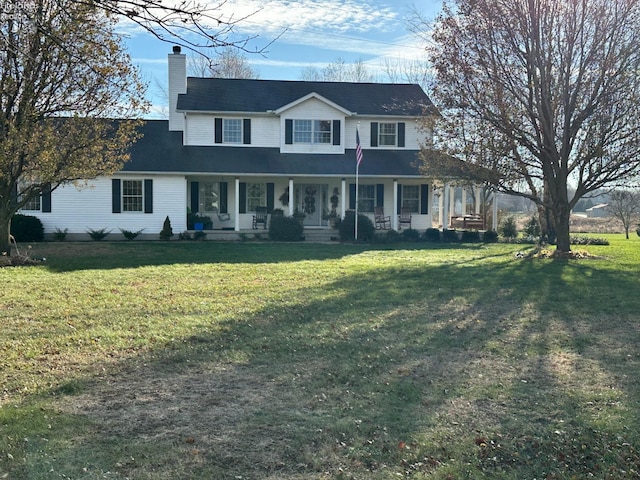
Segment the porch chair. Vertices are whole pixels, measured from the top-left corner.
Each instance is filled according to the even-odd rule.
[[[262,206],[258,206],[254,215],[253,216],[252,229],[257,229],[259,224],[263,224],[263,229],[267,229],[267,220],[268,218],[267,207]]]
[[[408,228],[411,229],[411,218],[412,218],[411,214],[410,209],[406,208],[402,207],[404,208],[401,208],[401,212],[398,218],[399,224],[399,229],[402,229],[403,225],[407,226],[408,224]]]
[[[384,229],[386,230],[390,228],[390,216],[384,216],[384,207],[374,207],[374,221],[376,229]]]

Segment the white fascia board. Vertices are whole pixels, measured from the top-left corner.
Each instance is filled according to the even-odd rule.
[[[346,116],[350,116],[354,115],[354,113],[320,95],[315,92],[312,92],[294,101],[275,110],[274,113],[278,115],[312,98],[319,100],[324,103],[341,112]]]

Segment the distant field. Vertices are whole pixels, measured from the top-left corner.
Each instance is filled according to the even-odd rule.
[[[638,479],[640,473],[640,236],[604,235],[612,245],[584,247],[594,256],[587,260],[518,259],[515,254],[531,246],[500,244],[403,244],[386,246],[192,242],[95,242],[34,244],[32,254],[48,259],[43,266],[0,269],[0,318],[0,479],[266,479],[271,480],[370,479]]]

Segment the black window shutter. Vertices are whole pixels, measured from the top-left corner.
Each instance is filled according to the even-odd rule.
[[[266,184],[266,188],[267,200],[266,198],[267,206],[267,210],[270,214],[274,208],[275,187],[274,183],[268,183]]]
[[[243,122],[243,144],[251,144],[251,119],[244,119]]]
[[[245,182],[240,182],[239,185],[239,213],[243,214],[247,212],[247,201],[246,203],[247,197],[246,199],[247,186]]]
[[[335,146],[339,146],[340,144],[341,130],[341,124],[340,120],[333,120],[333,145]]]
[[[199,213],[199,182],[195,181],[191,181],[190,203],[191,213]]]
[[[217,144],[221,144],[223,136],[222,135],[222,118],[215,118],[214,122],[215,128],[215,137],[214,142]]]
[[[293,142],[293,120],[289,119],[285,119],[285,144],[289,145],[294,143]]]
[[[121,179],[112,179],[112,213],[121,213]]]
[[[354,184],[349,184],[349,208],[353,210],[354,210],[356,205],[355,201],[356,193],[356,185]]]
[[[423,214],[427,214],[428,212],[429,187],[427,184],[421,184],[420,188],[421,202],[421,208],[420,213]]]
[[[405,123],[403,122],[399,122],[397,126],[397,136],[398,134],[397,143],[398,147],[405,147]]]
[[[50,213],[52,211],[51,194],[51,185],[52,184],[48,183],[43,186],[42,195],[42,199],[41,204],[42,212],[46,213]]]
[[[397,214],[399,214],[401,213],[402,203],[402,185],[398,185],[397,194]]]
[[[144,179],[144,213],[148,214],[153,213],[153,179]]]
[[[373,147],[377,147],[378,145],[378,122],[372,122],[371,125],[371,133],[370,146]]]
[[[220,182],[219,203],[219,213],[228,213],[228,182]]]
[[[384,205],[384,184],[377,184],[376,187],[376,206],[381,207],[385,206]]]

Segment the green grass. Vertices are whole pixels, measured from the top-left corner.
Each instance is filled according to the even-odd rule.
[[[44,266],[1,269],[0,319],[0,479],[367,479],[414,478],[419,479],[640,478],[640,297],[640,238],[608,235],[612,245],[583,248],[598,257],[585,260],[515,259],[515,253],[530,248],[523,245],[428,245],[377,246],[194,242],[104,242],[36,244],[32,255],[48,257]]]

